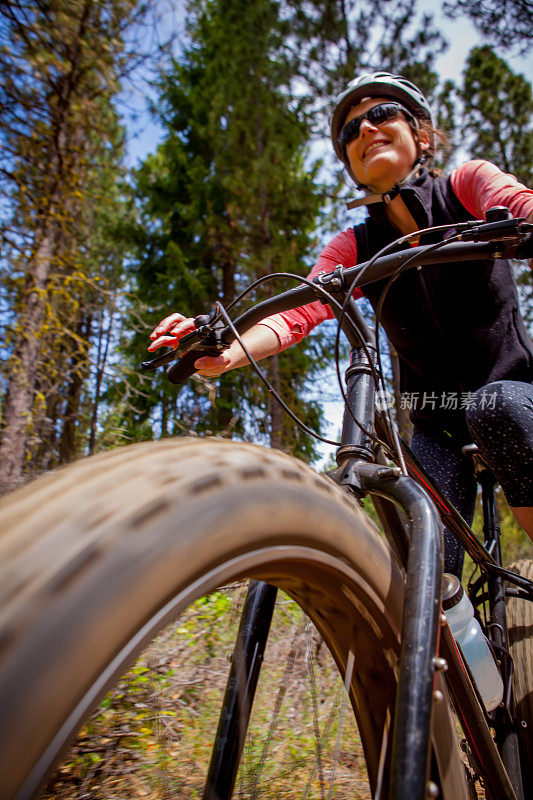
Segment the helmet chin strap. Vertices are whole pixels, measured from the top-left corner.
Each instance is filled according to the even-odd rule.
[[[357,188],[369,192],[365,197],[347,202],[347,209],[350,210],[365,205],[369,205],[381,202],[388,204],[399,194],[402,187],[410,182],[418,174],[420,167],[427,158],[424,156],[419,156],[416,160],[411,170],[405,178],[395,184],[391,189],[384,193],[372,193],[369,187],[362,184],[358,184]]]

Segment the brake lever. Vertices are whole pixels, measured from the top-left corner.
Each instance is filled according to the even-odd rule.
[[[183,358],[189,353],[196,353],[195,359],[205,355],[217,355],[229,346],[223,339],[223,334],[225,330],[225,326],[218,308],[216,304],[210,315],[199,315],[194,318],[195,330],[185,335],[180,341],[178,347],[168,349],[163,353],[150,360],[142,362],[141,367],[144,371],[151,371]]]
[[[202,315],[195,318],[196,332],[200,338],[204,340],[205,345],[191,349],[187,352],[177,361],[169,366],[165,373],[169,382],[175,385],[181,385],[196,372],[195,363],[197,359],[206,356],[216,356],[230,345],[223,338],[226,329],[217,304],[210,315]]]
[[[528,232],[530,224],[523,217],[517,218],[513,218],[509,209],[503,206],[496,206],[487,210],[485,215],[486,221],[484,222],[473,223],[471,228],[463,232],[459,235],[459,239],[463,241],[486,242],[495,242],[507,239],[518,239]]]
[[[180,341],[180,345],[176,348],[169,348],[164,352],[154,357],[153,359],[145,361],[141,363],[141,369],[144,371],[151,371],[168,364],[182,357],[190,348],[183,347],[188,341],[198,345],[199,342],[198,331],[193,331],[188,334]]]

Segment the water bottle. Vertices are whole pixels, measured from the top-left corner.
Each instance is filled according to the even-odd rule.
[[[460,647],[487,711],[493,711],[502,701],[504,689],[503,682],[486,638],[478,622],[474,617],[474,609],[459,580],[455,575],[444,573],[443,578],[442,604],[445,615],[452,634]]]

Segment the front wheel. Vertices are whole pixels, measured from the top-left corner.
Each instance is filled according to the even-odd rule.
[[[34,798],[69,741],[101,697],[159,631],[198,598],[246,576],[273,584],[297,601],[323,637],[345,682],[360,732],[372,792],[387,797],[391,725],[394,712],[403,599],[403,578],[384,540],[356,505],[339,489],[297,461],[275,451],[223,441],[184,439],[130,446],[87,459],[48,476],[4,499],[0,511],[0,591],[2,596],[0,638],[0,798]]]

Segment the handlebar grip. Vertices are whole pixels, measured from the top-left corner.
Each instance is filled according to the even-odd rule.
[[[180,359],[169,366],[166,371],[166,376],[170,383],[177,385],[182,384],[196,372],[194,365],[196,360],[204,356],[215,356],[220,355],[220,351],[211,347],[210,348],[194,349],[184,354]]]
[[[516,258],[521,259],[526,259],[533,258],[533,233],[530,233],[525,236],[520,244],[517,249],[516,254]]]

